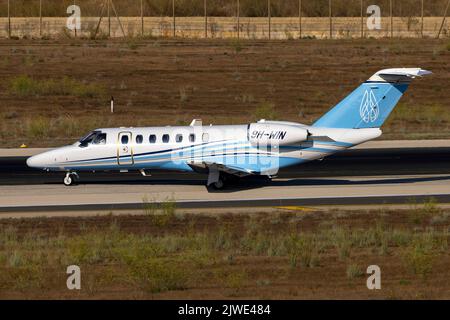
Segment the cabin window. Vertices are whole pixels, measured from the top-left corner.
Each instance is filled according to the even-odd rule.
[[[143,136],[141,135],[137,135],[136,138],[136,143],[138,144],[142,144],[143,140]]]
[[[191,142],[195,142],[195,134],[190,134],[189,137],[189,141]]]
[[[176,137],[176,141],[177,143],[181,143],[183,140],[183,135],[181,134],[177,134]]]
[[[106,144],[106,133],[98,133],[93,140],[93,142],[91,143],[98,145],[102,145]]]
[[[169,134],[164,134],[162,137],[163,144],[164,143],[168,143],[170,139]]]
[[[121,139],[121,143],[124,144],[128,144],[129,140],[129,139],[128,135],[122,135]]]
[[[203,133],[202,137],[202,141],[204,142],[208,142],[209,140],[209,134],[207,133]]]
[[[156,135],[152,134],[149,136],[149,142],[152,143],[156,143]]]

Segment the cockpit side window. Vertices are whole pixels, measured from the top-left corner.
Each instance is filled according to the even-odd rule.
[[[94,137],[95,137],[97,132],[96,131],[92,131],[94,132],[91,132],[79,140],[82,143],[87,142],[87,143],[91,142]]]

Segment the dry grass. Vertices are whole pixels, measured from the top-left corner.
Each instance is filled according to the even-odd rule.
[[[135,39],[131,48],[128,41],[92,41],[70,40],[32,42],[23,40],[6,42],[0,47],[0,70],[7,81],[0,83],[0,137],[3,147],[16,147],[23,143],[33,147],[56,146],[71,142],[95,128],[102,127],[169,125],[189,123],[192,118],[203,118],[204,123],[225,124],[247,123],[258,118],[271,118],[311,123],[347,95],[362,81],[379,69],[398,66],[419,66],[434,71],[433,75],[413,83],[383,128],[384,139],[409,138],[448,138],[450,130],[448,85],[450,81],[450,52],[446,48],[448,41],[428,39],[420,40],[385,40],[321,41],[311,40],[272,42],[240,40],[239,44],[229,40],[199,41],[176,41]],[[109,98],[112,94],[115,99],[115,114],[109,114]],[[71,74],[66,79],[62,74]]]
[[[64,77],[61,79],[34,79],[26,75],[21,75],[11,79],[9,85],[9,94],[16,95],[21,97],[44,96],[72,96],[82,98],[100,98],[104,96],[105,90],[100,85],[92,84],[87,84],[80,82],[68,77]]]
[[[448,261],[449,219],[437,226],[427,219],[419,226],[408,222],[409,210],[355,213],[333,212],[316,212],[306,215],[283,211],[278,213],[277,217],[264,215],[228,215],[215,217],[198,215],[177,215],[169,201],[167,206],[151,209],[144,207],[145,216],[113,216],[86,218],[48,218],[0,220],[0,292],[2,297],[70,297],[72,293],[64,289],[66,265],[78,264],[82,271],[82,290],[76,297],[128,297],[132,292],[140,297],[166,298],[171,297],[227,297],[258,298],[263,294],[257,287],[265,286],[264,297],[300,297],[292,286],[299,288],[302,297],[330,297],[339,298],[352,297],[355,293],[360,297],[387,297],[394,290],[402,297],[412,297],[419,293],[424,293],[433,298],[448,298],[448,283],[441,280],[448,278]],[[383,287],[387,291],[373,292],[365,289],[364,273],[366,265],[379,264],[383,271]],[[151,218],[163,214],[171,217],[161,225],[159,218]],[[429,210],[427,205],[418,205],[415,210]],[[445,215],[448,210],[442,209],[440,214]]]
[[[276,111],[275,106],[274,104],[270,102],[264,101],[265,102],[261,102],[259,106],[255,109],[253,117],[255,121],[257,121],[261,119],[273,120],[277,120],[279,116]]]

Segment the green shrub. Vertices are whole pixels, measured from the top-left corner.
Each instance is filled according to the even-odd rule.
[[[273,120],[277,119],[278,115],[275,109],[275,105],[273,103],[269,102],[265,101],[267,102],[262,102],[255,110],[253,116],[256,120],[264,119]]]
[[[129,273],[136,284],[146,291],[153,293],[161,292],[171,290],[178,290],[186,288],[188,276],[185,268],[178,266],[176,262],[172,261],[165,261],[159,258],[150,258],[144,259],[132,260],[128,265]]]
[[[22,96],[27,96],[31,95],[36,94],[37,90],[37,82],[34,80],[25,75],[21,75],[16,77],[11,80],[10,81],[10,89],[12,93]]]
[[[248,274],[244,271],[234,271],[229,274],[226,278],[226,286],[234,290],[237,292],[243,288],[248,278]]]
[[[244,48],[241,41],[238,39],[232,39],[230,45],[231,43],[231,46],[235,52],[237,54],[243,50]]]
[[[423,236],[415,240],[413,244],[403,251],[403,260],[407,267],[415,274],[425,278],[431,273],[435,256],[432,248],[432,244]]]
[[[9,87],[10,93],[21,96],[28,96],[35,95],[42,96],[59,95],[64,96],[69,95],[84,98],[95,98],[104,96],[105,92],[104,88],[102,86],[95,84],[87,84],[68,77],[64,77],[61,79],[44,79],[40,80],[34,79],[26,75],[20,75],[10,80]]]
[[[4,245],[5,246],[11,246],[15,244],[17,240],[17,228],[16,228],[12,226],[8,226],[8,227],[0,229],[0,244]]]
[[[167,226],[170,222],[174,220],[176,211],[176,202],[172,199],[167,199],[160,204],[161,212],[160,214],[156,214],[152,216],[153,220],[154,223],[158,226],[162,227]]]
[[[81,135],[83,130],[82,129],[80,125],[80,122],[72,116],[70,115],[67,115],[60,117],[56,120],[55,125],[56,127],[57,125],[58,132],[63,132],[64,136],[71,137],[77,137]]]
[[[9,266],[14,268],[16,267],[20,267],[24,263],[23,259],[24,260],[21,253],[15,250],[15,251],[12,252],[8,260],[8,262]]]
[[[29,120],[27,130],[28,136],[32,138],[40,138],[47,137],[49,134],[51,127],[51,123],[49,119],[45,117],[37,117]]]
[[[319,261],[319,256],[318,249],[316,243],[316,239],[309,235],[303,235],[291,234],[287,240],[286,246],[289,259],[290,267],[295,268],[299,263],[303,267],[314,267],[318,265]]]
[[[352,263],[347,266],[346,272],[347,278],[352,279],[363,276],[364,273],[360,267],[356,264],[354,264]]]
[[[149,201],[148,197],[146,196],[144,196],[142,202],[143,200],[143,211],[145,216],[153,217],[157,209],[157,205],[153,202]]]
[[[349,230],[339,227],[334,230],[334,238],[333,240],[338,253],[338,256],[340,260],[344,260],[350,256],[352,243],[350,237]]]
[[[442,211],[434,197],[431,197],[428,201],[424,202],[423,209],[424,213],[428,215],[436,215],[440,213]]]
[[[146,195],[143,199],[143,207],[144,215],[148,216],[151,222],[161,227],[165,226],[175,219],[176,213],[176,201],[170,198],[158,204],[153,201],[149,201]]]

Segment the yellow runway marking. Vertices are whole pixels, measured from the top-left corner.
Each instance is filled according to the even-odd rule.
[[[315,211],[318,209],[305,207],[297,206],[282,206],[278,207],[274,207],[278,209],[292,210],[296,211],[309,212]]]

